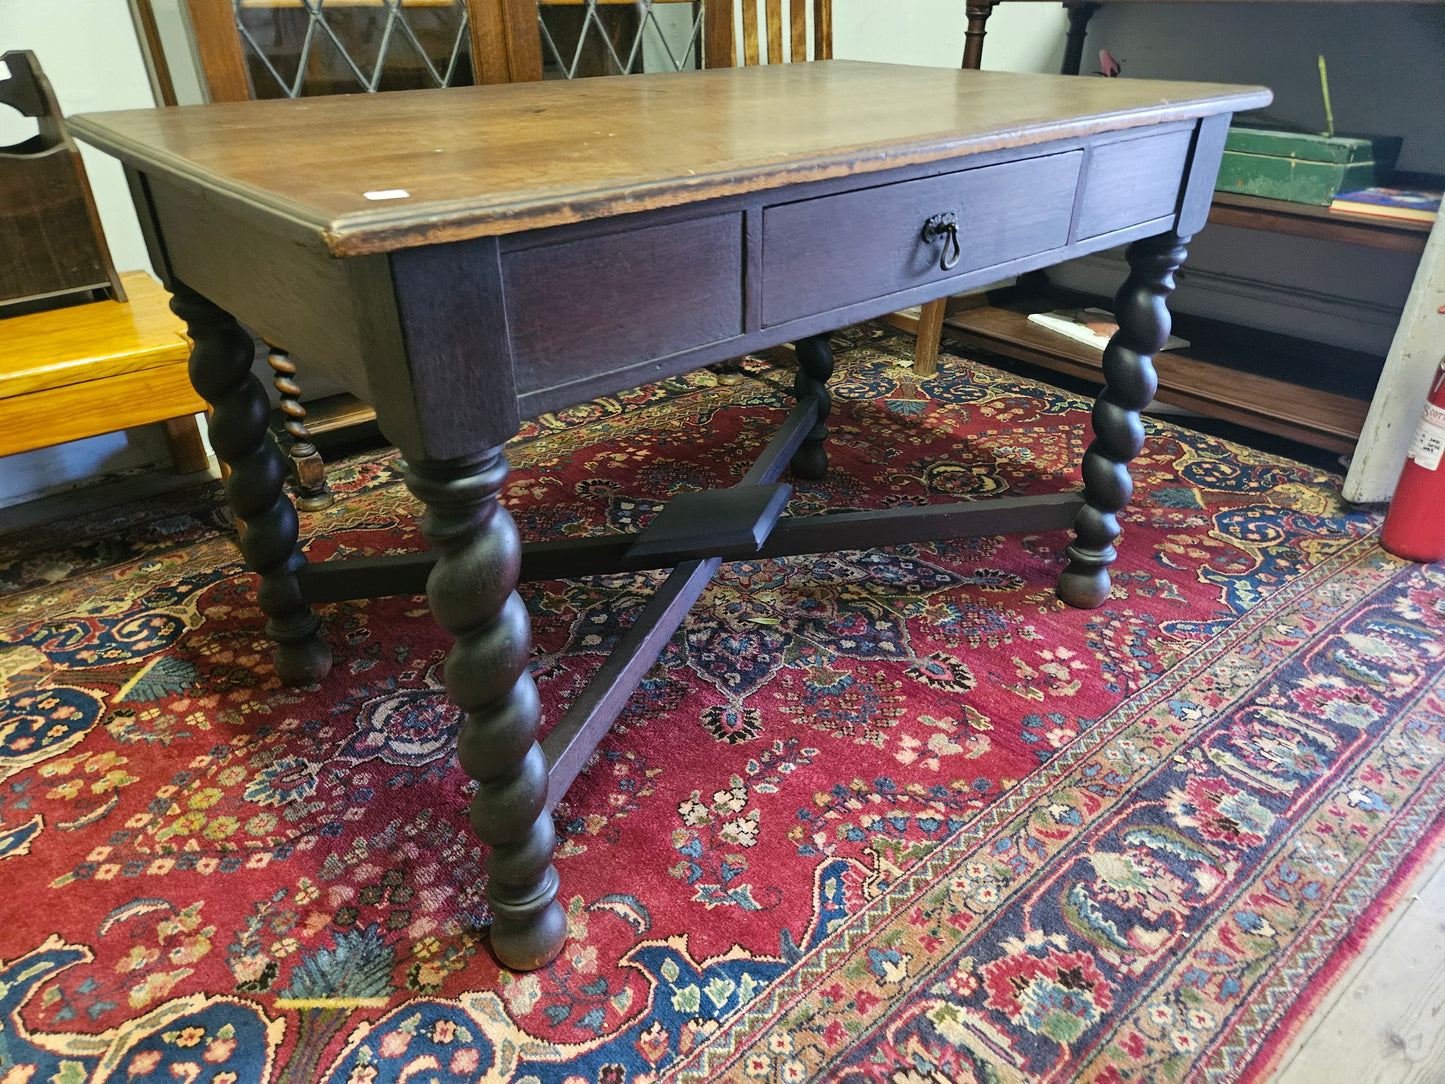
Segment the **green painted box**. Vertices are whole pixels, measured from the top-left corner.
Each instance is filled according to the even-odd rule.
[[[1384,184],[1389,180],[1402,144],[1400,137],[1324,135],[1237,125],[1230,126],[1215,190],[1327,206],[1338,193]]]

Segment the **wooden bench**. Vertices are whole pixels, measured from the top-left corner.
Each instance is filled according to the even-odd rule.
[[[163,423],[175,469],[187,473],[208,468],[207,454],[194,415],[208,407],[191,387],[187,371],[189,344],[183,323],[169,310],[169,294],[144,271],[121,275],[128,301],[105,300],[0,319],[0,457],[157,422]]]

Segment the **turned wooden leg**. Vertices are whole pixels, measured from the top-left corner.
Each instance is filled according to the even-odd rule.
[[[998,0],[967,0],[965,7],[966,19],[965,44],[961,67],[970,70],[978,70],[981,66],[981,58],[987,22]]]
[[[466,713],[458,741],[458,757],[463,770],[480,784],[471,804],[470,821],[477,836],[489,845],[487,899],[492,912],[491,943],[496,957],[509,968],[532,971],[556,957],[566,939],[567,919],[555,899],[559,877],[551,863],[556,840],[552,820],[546,806],[549,768],[536,738],[541,712],[537,691],[526,669],[531,646],[529,616],[515,589],[520,566],[521,548],[515,525],[496,497],[509,468],[501,447],[466,459],[408,462],[407,487],[427,506],[421,529],[438,556],[427,583],[428,603],[437,622],[456,638],[445,664],[445,681],[450,701]]]
[[[1187,238],[1170,232],[1133,243],[1125,252],[1131,272],[1115,298],[1115,313],[1119,328],[1106,347],[1102,360],[1105,382],[1092,413],[1094,436],[1083,458],[1084,504],[1075,521],[1075,540],[1065,549],[1070,562],[1060,578],[1056,593],[1066,604],[1083,608],[1097,607],[1108,597],[1111,583],[1108,568],[1118,556],[1113,545],[1120,533],[1117,515],[1129,502],[1133,487],[1127,466],[1143,447],[1144,431],[1139,412],[1151,402],[1158,385],[1151,358],[1168,340],[1171,322],[1166,302],[1175,285],[1173,275],[1185,258]]]
[[[292,441],[289,450],[292,476],[296,491],[296,506],[303,511],[319,511],[331,506],[335,498],[327,483],[324,460],[315,446],[305,423],[306,410],[299,400],[301,389],[296,376],[297,368],[287,352],[268,343],[268,362],[274,373],[273,382],[280,396],[280,410],[285,418],[284,427]]]
[[[238,522],[241,549],[249,567],[261,576],[257,602],[268,619],[265,631],[277,644],[274,657],[277,673],[286,685],[315,685],[331,670],[331,650],[318,636],[320,618],[305,600],[296,575],[307,563],[298,546],[298,523],[295,509],[285,492],[286,462],[268,432],[269,400],[261,383],[250,373],[255,344],[232,316],[179,282],[174,286],[171,309],[186,323],[194,345],[188,367],[194,389],[213,407],[209,425],[210,441],[219,460],[229,468],[226,484],[227,500]]]
[[[1064,5],[1068,13],[1069,27],[1066,38],[1066,46],[1061,68],[1061,74],[1070,75],[1080,75],[1083,48],[1089,22],[1101,5],[1096,2],[1070,2],[1066,1]]]
[[[825,385],[834,370],[834,357],[829,343],[830,335],[824,334],[800,339],[795,343],[798,368],[794,386],[795,395],[800,400],[808,396],[818,396],[820,403],[818,420],[791,460],[791,470],[796,477],[814,480],[825,477],[828,463],[824,443],[828,432],[825,422],[831,410],[831,397]]]

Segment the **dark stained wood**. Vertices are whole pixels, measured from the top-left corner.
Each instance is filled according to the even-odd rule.
[[[303,235],[321,238],[336,255],[354,255],[534,228],[774,188],[792,182],[854,175],[1257,107],[1270,99],[1262,88],[1125,79],[1103,80],[830,61],[589,80],[574,85],[563,81],[83,115],[71,121],[74,134],[142,169],[150,163],[226,202],[255,208]],[[406,191],[397,199],[369,200],[364,193]]]
[[[662,357],[697,344],[734,338],[742,332],[742,218],[735,213],[654,226],[508,252],[502,258],[509,322],[521,391],[565,384],[579,375],[648,358]],[[642,285],[667,283],[666,289]]]
[[[988,19],[999,0],[967,0],[965,7],[966,18],[965,43],[961,66],[965,70],[977,70],[981,68],[982,51]]]
[[[13,146],[0,147],[0,290],[0,305],[105,291],[114,300],[124,302],[125,292],[110,256],[83,162],[69,134],[56,97],[33,52],[19,49],[0,56],[10,75],[0,82],[0,103],[37,122],[37,134]]]
[[[832,0],[815,0],[814,13],[814,60],[829,60],[833,58]]]
[[[825,444],[828,430],[825,424],[831,410],[831,395],[826,385],[834,371],[834,359],[828,335],[824,334],[799,339],[795,345],[798,366],[793,389],[800,407],[812,406],[814,423],[791,457],[790,468],[797,478],[815,480],[825,478],[828,460]]]
[[[535,0],[468,0],[473,69],[476,83],[489,85],[540,80],[542,76],[542,54]]]
[[[251,371],[255,350],[251,338],[232,317],[182,283],[175,282],[171,307],[187,324],[194,347],[190,362],[191,377],[196,389],[212,407],[208,435],[219,460],[230,469],[226,484],[227,499],[238,520],[241,550],[249,567],[261,575],[258,603],[267,617],[267,633],[275,643],[274,663],[277,675],[288,685],[310,686],[318,684],[330,671],[332,658],[329,646],[319,638],[320,618],[303,597],[297,574],[307,563],[299,547],[297,513],[284,492],[285,461],[266,430],[270,404],[263,386]]]
[[[526,606],[514,591],[521,552],[512,519],[496,499],[509,467],[499,446],[474,455],[447,461],[408,462],[406,479],[409,489],[427,506],[421,529],[438,556],[427,583],[429,605],[438,624],[456,638],[444,666],[448,698],[465,713],[458,741],[458,763],[479,785],[469,810],[473,831],[491,849],[486,861],[488,905],[493,913],[491,948],[504,965],[521,970],[537,969],[557,955],[566,937],[567,921],[555,899],[559,876],[551,863],[556,835],[547,805],[547,764],[537,738],[541,710],[538,693],[526,668],[532,640]]]
[[[186,0],[188,14],[197,54],[200,58],[208,99],[213,103],[246,101],[252,97],[252,89],[231,0]]]
[[[783,516],[759,549],[749,542],[717,558],[722,561],[768,559],[978,537],[1063,530],[1073,523],[1084,500],[1076,493],[1057,493],[861,512],[847,512],[803,517]],[[423,593],[436,556],[423,553],[337,560],[308,565],[299,572],[306,598],[313,603]],[[629,553],[638,536],[634,533],[616,533],[586,538],[527,543],[522,548],[519,582],[581,577],[669,567],[668,560]]]
[[[1171,320],[1165,302],[1175,286],[1173,275],[1186,255],[1184,246],[1188,239],[1171,232],[1133,243],[1125,254],[1132,272],[1115,299],[1119,328],[1106,346],[1102,362],[1105,384],[1092,412],[1093,439],[1086,450],[1082,467],[1085,503],[1075,522],[1075,540],[1065,549],[1070,563],[1059,578],[1057,596],[1069,605],[1082,608],[1096,608],[1108,598],[1111,586],[1108,570],[1118,555],[1113,545],[1120,533],[1117,515],[1129,502],[1133,486],[1127,467],[1144,447],[1144,429],[1139,413],[1152,401],[1158,385],[1151,358],[1167,341]]]
[[[152,86],[152,90],[159,103],[166,106],[175,106],[177,102],[172,78],[152,6],[151,0],[129,0],[133,21],[136,25],[143,45],[143,57]]]
[[[742,485],[723,489],[689,492],[674,497],[639,536],[629,551],[629,556],[656,561],[665,567],[686,559],[734,553],[751,545],[755,550],[761,546],[779,519],[791,494],[791,488],[784,483],[769,485]]]
[[[1069,25],[1066,37],[1065,49],[1061,67],[1061,74],[1070,75],[1079,75],[1081,66],[1083,50],[1088,24],[1101,5],[1093,2],[1065,2]]]
[[[265,335],[302,359],[309,370],[319,370],[365,399],[372,398],[364,373],[356,363],[362,352],[347,263],[333,259],[316,240],[310,248],[283,240],[263,219],[236,217],[245,205],[217,206],[215,201],[164,176],[135,177],[131,191],[143,194],[136,206],[163,278],[183,281],[252,327],[266,329]],[[224,260],[215,258],[218,251],[227,253]]]
[[[168,448],[174,467],[178,473],[190,473],[209,469],[209,458],[195,416],[190,414],[167,419],[162,423]]]
[[[273,383],[279,395],[278,407],[283,419],[283,428],[290,440],[287,455],[291,465],[291,477],[296,490],[295,503],[298,511],[319,511],[331,506],[335,498],[327,483],[324,463],[312,439],[312,434],[306,423],[307,410],[300,400],[302,389],[297,376],[297,366],[286,351],[270,345],[267,356],[268,363],[273,371]]]
[[[661,585],[586,688],[542,743],[549,765],[546,810],[556,806],[668,642],[721,564],[718,558],[684,562]]]
[[[445,665],[449,700],[465,713],[457,757],[478,786],[471,827],[491,849],[487,864],[493,950],[511,968],[538,968],[558,952],[565,936],[548,812],[724,556],[769,556],[1004,531],[1060,529],[1078,513],[1070,570],[1059,590],[1074,604],[1098,603],[1141,431],[1136,410],[1149,391],[1147,353],[1168,322],[1162,299],[1182,252],[1168,227],[1210,163],[1174,153],[1206,117],[1268,100],[1267,92],[1229,87],[1077,80],[830,62],[564,84],[498,87],[168,111],[180,125],[153,117],[89,118],[90,136],[128,159],[145,200],[149,239],[176,282],[205,281],[205,295],[181,293],[197,339],[193,379],[213,402],[237,511],[247,519],[247,560],[263,572],[263,606],[285,651],[315,639],[309,600],[425,588],[436,621],[457,639]],[[825,473],[832,326],[1162,230],[1162,238],[1134,246],[1124,329],[1105,357],[1109,380],[1085,462],[1085,493],[776,521],[785,489],[771,487],[788,462],[801,478]],[[631,536],[524,549],[498,497],[508,469],[502,450],[522,415],[787,340],[796,344],[798,409],[739,484],[743,530],[694,531],[687,505],[662,525],[660,554]],[[437,554],[308,571],[295,546],[295,513],[281,496],[282,463],[256,448],[266,409],[254,378],[241,379],[251,344],[219,305],[255,315],[256,330],[287,350],[296,331],[378,406],[380,426],[408,460],[408,485],[428,508],[422,531]],[[539,701],[526,669],[530,640],[526,610],[513,590],[521,574],[587,574],[658,561],[683,561],[682,569],[551,738],[537,745]],[[1126,187],[1105,167],[1085,183],[1121,188],[1090,206],[1111,231],[1080,239],[1075,224],[1082,163],[1114,143],[1131,148],[1146,184]],[[265,121],[268,155],[298,142],[301,119],[309,137],[287,171],[258,173],[252,159]],[[925,239],[921,223],[946,210],[965,225],[957,254]],[[396,187],[412,209],[361,210],[353,193]],[[301,330],[318,297],[327,335]],[[575,345],[547,324],[593,329]],[[305,659],[293,657],[283,676],[306,677]]]
[[[1063,247],[1068,242],[1073,199],[1083,155],[1069,152],[770,207],[764,213],[763,324],[771,326],[802,316],[937,281],[942,293],[949,278],[1029,254]],[[940,265],[941,244],[921,242],[920,228],[931,216],[953,212],[958,218],[962,255],[949,271]],[[1177,193],[1180,159],[1175,165],[1169,210]]]
[[[736,47],[733,17],[734,13],[732,3],[707,3],[704,8],[703,47],[703,65],[707,68],[723,68],[736,66]]]

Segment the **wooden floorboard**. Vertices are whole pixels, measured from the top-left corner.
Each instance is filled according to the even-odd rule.
[[[1445,851],[1439,850],[1366,944],[1364,951],[1305,1025],[1267,1084],[1440,1084],[1445,1081]]]

